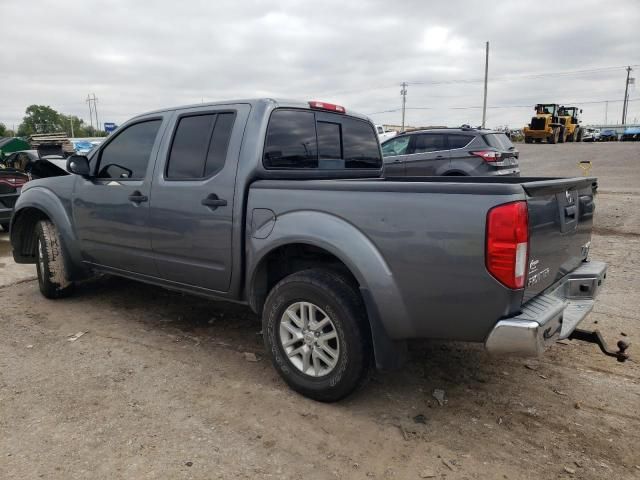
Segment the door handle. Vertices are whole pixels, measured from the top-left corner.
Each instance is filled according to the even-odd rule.
[[[201,204],[213,210],[221,206],[227,206],[227,201],[223,199],[218,198],[217,194],[211,194],[201,201]]]
[[[144,195],[139,191],[135,191],[130,195],[129,194],[128,199],[133,202],[139,204],[148,201],[148,196]]]

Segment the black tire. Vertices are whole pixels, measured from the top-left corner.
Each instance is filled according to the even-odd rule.
[[[584,133],[582,129],[581,128],[577,130],[576,140],[574,141],[578,142],[582,142],[583,140],[583,133]]]
[[[530,144],[533,143],[533,138],[529,137],[525,137],[525,139],[524,140],[526,144]]]
[[[54,224],[46,219],[38,222],[36,229],[36,263],[38,278],[39,289],[43,296],[50,299],[56,299],[66,297],[72,293],[74,285],[68,279],[68,275],[64,259],[64,255],[58,231]]]
[[[7,221],[6,223],[2,222],[4,223],[0,223],[0,225],[5,232],[9,232],[10,225]]]
[[[547,143],[551,144],[555,144],[558,142],[559,134],[559,129],[556,127],[552,129],[552,133],[551,135],[547,137]]]
[[[565,143],[566,138],[565,129],[564,127],[560,127],[559,130],[558,138],[557,142],[560,143]]]
[[[310,269],[294,273],[281,280],[270,292],[266,300],[262,317],[264,339],[266,350],[275,368],[285,381],[292,389],[309,398],[323,402],[332,402],[340,400],[354,391],[367,377],[371,362],[372,352],[369,332],[364,305],[356,287],[338,272],[322,269]],[[332,370],[321,376],[313,376],[304,372],[289,359],[281,340],[280,325],[285,317],[287,309],[299,302],[309,302],[320,308],[332,322],[336,333],[337,361]],[[307,341],[300,339],[300,348]],[[308,348],[313,351],[317,348],[315,345]],[[295,344],[290,348],[297,349],[299,344]]]

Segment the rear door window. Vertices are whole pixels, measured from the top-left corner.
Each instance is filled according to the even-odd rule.
[[[469,144],[473,139],[474,137],[470,135],[449,135],[448,138],[449,145],[449,149],[454,149],[463,148]]]
[[[199,179],[212,175],[221,169],[224,165],[235,114],[230,112],[188,116],[180,118],[172,144],[167,165],[166,178],[174,180]]]
[[[446,150],[445,134],[432,133],[434,134],[423,134],[413,135],[413,144],[411,149],[411,153],[423,153]]]
[[[500,150],[509,150],[514,148],[513,144],[506,134],[502,133],[494,133],[492,134],[486,134],[483,136],[487,144],[490,146]]]

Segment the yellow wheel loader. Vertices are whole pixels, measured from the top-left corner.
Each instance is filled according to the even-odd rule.
[[[531,123],[523,129],[525,139],[525,143],[542,142],[543,139],[548,143],[554,144],[559,142],[563,142],[566,135],[562,124],[560,123],[558,115],[559,105],[555,104],[537,104],[535,107],[536,115],[531,119]]]
[[[561,141],[576,142],[582,142],[583,130],[580,125],[579,113],[580,115],[583,111],[575,107],[571,107],[561,106],[558,111],[558,119],[562,126],[563,133]]]

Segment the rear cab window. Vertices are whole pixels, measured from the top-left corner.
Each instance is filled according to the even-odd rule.
[[[272,114],[268,125],[263,156],[263,165],[268,170],[283,169],[332,170],[381,169],[382,161],[376,132],[371,124],[363,120],[343,115],[311,110],[285,109],[276,109]]]

